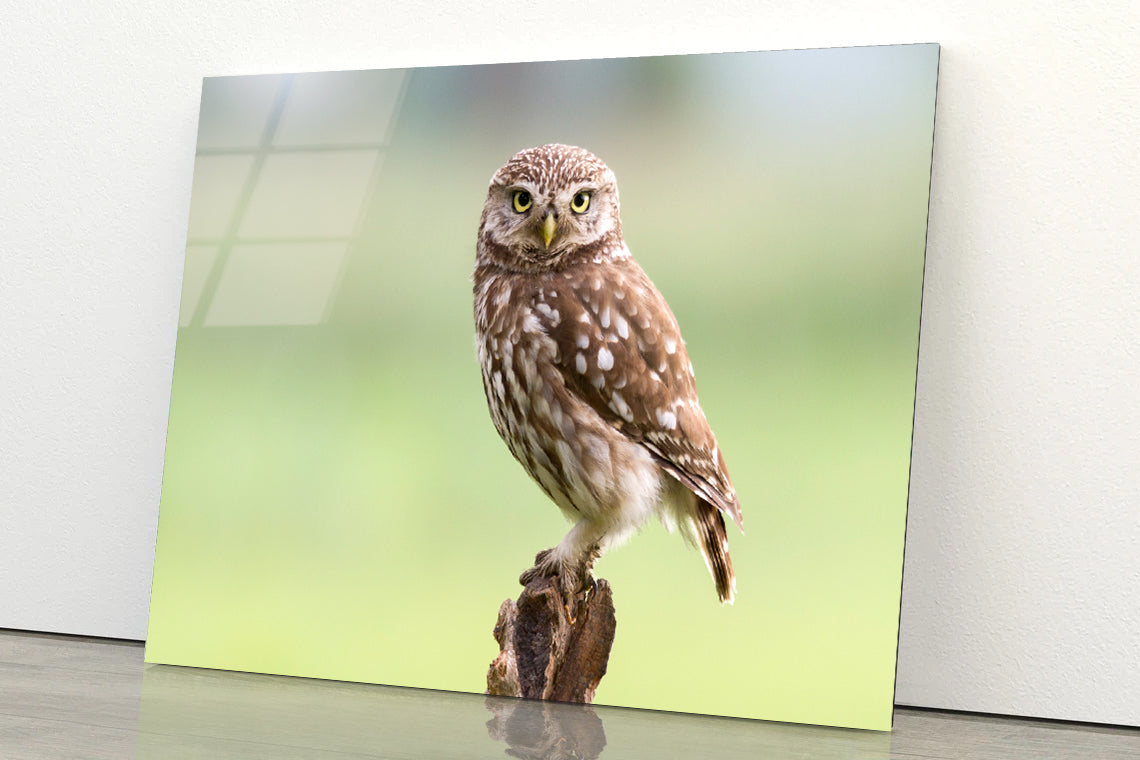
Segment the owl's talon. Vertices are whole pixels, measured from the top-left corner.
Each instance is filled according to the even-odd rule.
[[[567,620],[572,627],[577,621],[577,617],[575,613],[579,610],[581,601],[584,601],[582,596],[583,592],[582,584],[572,580],[569,582],[563,582],[560,584],[561,588],[563,606]]]

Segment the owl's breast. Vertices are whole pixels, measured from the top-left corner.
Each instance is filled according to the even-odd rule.
[[[540,278],[498,275],[476,286],[476,339],[486,398],[494,426],[516,459],[568,516],[598,518],[610,509],[619,509],[631,494],[622,491],[628,488],[631,470],[647,470],[647,488],[656,488],[657,469],[643,449],[624,437],[568,389],[561,370],[558,346],[542,327],[541,310],[550,308],[541,297],[543,283]]]

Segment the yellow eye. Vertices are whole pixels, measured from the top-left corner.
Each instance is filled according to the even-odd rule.
[[[588,208],[590,203],[591,195],[588,191],[580,191],[575,195],[571,201],[571,209],[576,213],[580,214],[585,212]]]
[[[516,212],[523,213],[531,207],[533,201],[529,192],[525,190],[515,190],[513,197],[513,205]]]

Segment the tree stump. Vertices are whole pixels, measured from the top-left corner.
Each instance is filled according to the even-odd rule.
[[[571,610],[563,599],[557,576],[534,579],[516,600],[507,599],[501,606],[493,634],[500,647],[500,653],[492,663],[487,675],[487,694],[498,696],[507,696],[591,704],[599,682],[605,673],[616,627],[611,588],[606,580],[598,580],[592,593],[574,598]]]

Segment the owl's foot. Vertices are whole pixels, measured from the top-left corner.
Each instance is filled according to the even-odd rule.
[[[590,571],[593,561],[592,556],[588,562],[569,566],[561,563],[556,556],[554,549],[547,549],[538,553],[535,558],[535,565],[521,574],[518,580],[524,587],[537,580],[545,578],[554,578],[568,609],[574,607],[573,602],[581,595],[586,596],[596,590],[597,584]]]
[[[535,557],[535,563],[533,567],[523,572],[518,579],[523,587],[538,579],[560,575],[560,565],[554,557],[554,549],[546,549],[538,553]]]

